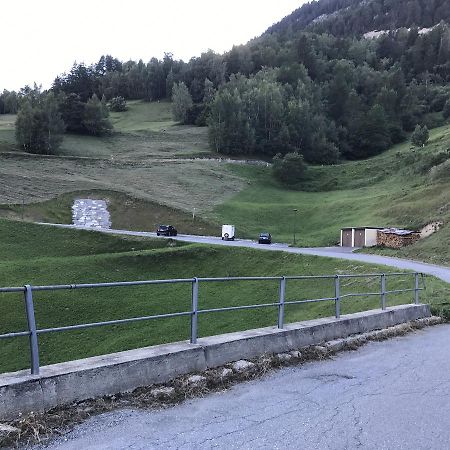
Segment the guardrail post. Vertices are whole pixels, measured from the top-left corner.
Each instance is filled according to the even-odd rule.
[[[32,292],[32,287],[29,285],[24,285],[24,298],[25,302],[27,319],[28,327],[30,333],[29,340],[30,345],[31,367],[31,375],[39,375],[39,356],[38,337],[36,327],[34,308]]]
[[[386,276],[385,274],[381,274],[381,284],[380,301],[380,305],[382,310],[386,310]]]
[[[197,343],[198,325],[198,295],[199,285],[198,278],[195,277],[192,282],[192,304],[191,327],[191,337],[190,341],[193,345]]]
[[[416,305],[420,304],[420,297],[419,278],[419,273],[415,273],[415,287],[414,292],[415,296],[414,300]]]
[[[340,317],[340,277],[341,276],[337,275],[335,277],[335,315],[338,320]]]
[[[278,327],[279,329],[283,329],[284,325],[284,308],[286,285],[286,279],[284,276],[280,279],[279,294],[278,316]]]

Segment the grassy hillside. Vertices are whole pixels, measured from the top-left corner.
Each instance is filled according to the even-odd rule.
[[[29,155],[14,149],[10,141],[14,142],[13,116],[1,116],[0,133],[0,216],[28,220],[70,222],[70,206],[75,197],[103,198],[108,201],[114,227],[147,230],[162,222],[173,222],[183,233],[218,234],[218,225],[228,222],[236,223],[238,236],[255,237],[261,231],[271,231],[275,241],[292,242],[295,227],[297,246],[334,245],[339,241],[339,229],[344,226],[393,226],[416,228],[434,220],[441,220],[446,224],[450,218],[450,177],[449,170],[450,126],[433,129],[429,145],[422,149],[412,149],[408,142],[394,147],[386,153],[367,160],[350,162],[334,166],[310,167],[305,180],[294,190],[289,190],[273,181],[270,168],[228,164],[212,159],[194,159],[194,155],[210,156],[205,128],[175,125],[171,120],[170,103],[148,103],[137,101],[129,103],[128,112],[111,114],[115,129],[113,136],[102,138],[69,135],[65,138],[63,149],[64,156],[52,157]],[[446,226],[440,232],[412,247],[391,253],[450,265],[450,227]],[[196,223],[191,219],[195,207]]]
[[[409,143],[398,145],[382,155],[364,161],[350,162],[335,166],[310,167],[306,178],[297,190],[288,190],[274,181],[269,168],[233,167],[236,173],[251,180],[250,185],[231,199],[216,208],[216,212],[222,219],[235,223],[239,234],[253,237],[263,230],[270,230],[277,241],[293,242],[294,225],[298,246],[314,246],[333,245],[338,241],[340,228],[346,226],[392,226],[416,228],[435,220],[441,220],[446,224],[440,232],[412,247],[403,250],[397,254],[443,263],[450,264],[450,229],[447,223],[450,218],[450,174],[449,170],[450,126],[432,130],[429,144],[424,149],[411,149]]]
[[[129,103],[129,111],[111,114],[115,129],[111,136],[100,138],[66,134],[60,156],[43,156],[26,154],[14,147],[14,116],[0,116],[0,183],[3,188],[0,192],[0,205],[24,204],[36,204],[71,192],[100,190],[109,191],[111,196],[120,193],[146,204],[155,203],[192,214],[193,209],[205,213],[212,210],[214,206],[240,190],[245,181],[229,171],[225,165],[215,160],[192,159],[196,156],[203,156],[208,153],[207,132],[205,128],[176,125],[170,118],[170,104],[163,102],[148,103],[137,101]],[[33,210],[46,210],[38,205],[29,212],[28,217],[33,217]]]
[[[362,264],[321,258],[233,248],[181,245],[170,240],[148,240],[126,239],[89,232],[57,229],[22,223],[0,220],[0,286],[11,285],[97,282],[171,278],[175,277],[347,273],[387,270]],[[190,285],[168,285],[161,287],[113,288],[98,290],[43,292],[35,293],[36,318],[40,327],[57,326],[150,314],[184,311],[190,308]],[[189,318],[175,318],[161,321],[109,327],[40,336],[41,359],[43,364],[160,343],[187,339],[189,331]],[[236,282],[231,284],[218,283],[200,286],[200,308],[276,301],[278,297],[278,285],[274,281],[261,284]],[[276,319],[276,310],[270,309],[223,313],[200,317],[199,332],[201,336],[274,324]],[[26,329],[22,296],[18,294],[0,294],[0,333]],[[0,341],[0,372],[28,367],[27,338]],[[287,299],[314,298],[333,295],[333,279],[321,282],[288,282]],[[286,307],[287,322],[333,315],[333,304],[318,303],[313,305]],[[342,313],[377,307],[379,298],[346,299],[342,305]],[[379,286],[378,278],[358,281],[350,280],[343,283],[342,292],[374,290]],[[441,302],[446,295],[444,283],[429,279],[426,298]],[[404,275],[388,287],[411,286],[412,277]],[[411,300],[411,294],[401,297],[389,297],[389,304]]]

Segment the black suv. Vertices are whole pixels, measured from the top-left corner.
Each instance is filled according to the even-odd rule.
[[[258,241],[259,244],[271,244],[271,242],[272,238],[270,233],[264,232],[262,233],[260,233]]]
[[[159,226],[156,231],[157,236],[177,236],[177,231],[173,226],[169,225],[159,225]]]

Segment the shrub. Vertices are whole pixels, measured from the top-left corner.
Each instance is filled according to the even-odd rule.
[[[117,97],[112,98],[109,103],[109,107],[111,111],[118,112],[122,112],[127,110],[127,106],[125,98],[121,96],[117,96]]]
[[[294,153],[287,153],[283,158],[281,154],[278,154],[274,157],[273,162],[272,170],[273,170],[274,177],[283,183],[289,185],[293,185],[298,183],[302,180],[306,170],[306,165],[304,161],[303,156],[296,152]]]
[[[445,150],[447,151],[443,151],[433,154],[425,154],[419,159],[416,157],[415,161],[416,165],[416,172],[423,174],[427,173],[431,169],[440,165],[449,159],[450,159],[450,150]]]
[[[432,305],[431,308],[431,312],[433,315],[442,317],[446,322],[450,322],[450,304],[448,303],[441,303],[443,304]]]
[[[430,176],[433,182],[434,181],[446,181],[450,180],[450,160],[448,160],[434,167],[430,170]]]

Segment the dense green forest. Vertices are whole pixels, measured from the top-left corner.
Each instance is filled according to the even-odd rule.
[[[74,64],[70,71],[57,76],[49,93],[26,87],[17,93],[5,91],[0,96],[0,113],[18,113],[17,141],[24,150],[40,153],[56,153],[63,132],[99,135],[110,132],[107,104],[126,108],[125,100],[140,99],[148,101],[173,99],[175,118],[182,123],[209,125],[211,149],[224,154],[253,155],[270,158],[277,154],[297,152],[309,163],[336,163],[340,158],[361,159],[380,153],[394,143],[402,142],[418,125],[439,126],[450,114],[450,91],[447,85],[450,78],[450,5],[444,0],[321,0],[303,6],[248,44],[234,47],[223,55],[209,51],[186,62],[175,60],[169,52],[160,60],[122,62],[110,55],[102,56],[95,65]],[[386,30],[375,39],[365,38],[363,33],[375,30]],[[27,129],[33,126],[38,129],[34,134]]]

